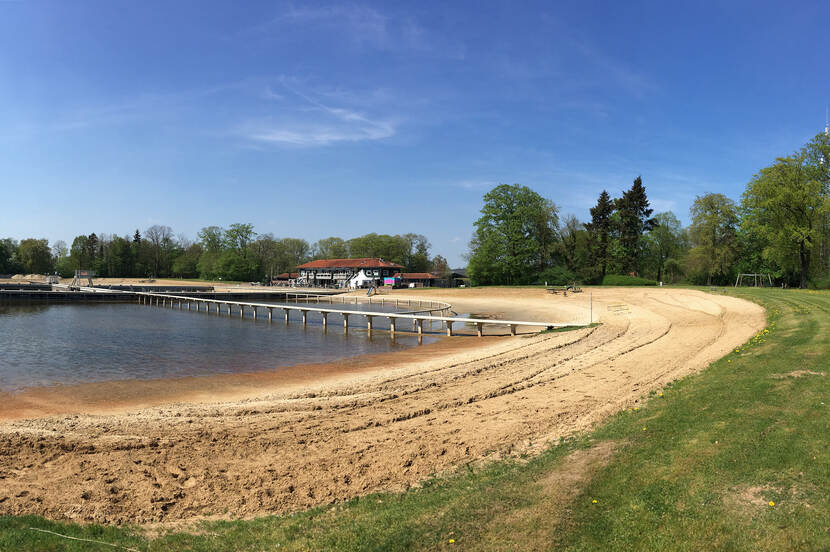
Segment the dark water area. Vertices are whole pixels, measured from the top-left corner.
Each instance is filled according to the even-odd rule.
[[[299,364],[326,362],[366,354],[392,352],[419,345],[417,336],[399,332],[407,328],[400,320],[394,340],[384,331],[367,336],[365,316],[349,315],[349,333],[344,333],[342,315],[328,314],[328,330],[323,329],[321,316],[308,312],[308,325],[303,328],[300,312],[291,311],[289,324],[285,323],[282,309],[275,307],[273,323],[267,322],[267,309],[258,309],[259,319],[254,321],[249,308],[241,319],[236,308],[229,317],[223,304],[221,314],[128,304],[45,304],[41,305],[0,305],[0,391],[13,392],[29,387],[129,379],[151,379],[262,371]],[[390,313],[379,305],[340,305],[308,304],[310,308],[350,308]],[[374,329],[388,328],[388,320],[380,317],[374,319]],[[433,342],[437,337],[426,335],[421,342]]]

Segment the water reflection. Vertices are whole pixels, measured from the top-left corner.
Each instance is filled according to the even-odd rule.
[[[259,309],[257,322],[248,308],[241,319],[237,309],[229,317],[225,308],[218,314],[213,310],[200,312],[129,304],[64,304],[0,305],[0,391],[12,391],[32,386],[137,378],[144,379],[256,371],[298,364],[330,361],[356,355],[394,351],[437,339],[433,336],[420,337],[397,330],[393,339],[387,331],[389,321],[380,315],[374,318],[372,336],[367,335],[365,315],[350,315],[348,331],[325,331],[320,314],[309,311],[306,326],[301,322],[300,312],[292,311],[288,323],[279,320],[283,310],[275,308],[273,324],[267,321],[267,309]],[[342,315],[328,314],[328,325],[342,323]],[[320,308],[326,305],[309,304],[309,308]]]

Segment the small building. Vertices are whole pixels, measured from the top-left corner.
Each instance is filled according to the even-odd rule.
[[[398,273],[393,276],[399,285],[406,287],[434,287],[440,278],[436,275],[431,273]]]
[[[470,287],[470,278],[468,277],[466,269],[454,269],[448,274],[447,281],[448,287]]]
[[[298,285],[317,287],[343,287],[358,288],[378,286],[382,285],[385,278],[391,277],[405,267],[398,264],[379,258],[357,258],[353,259],[323,259],[313,261],[297,266],[299,276],[296,281]]]
[[[293,272],[285,272],[287,273],[282,273],[274,277],[271,282],[271,286],[283,286],[290,285],[299,277],[299,273]]]

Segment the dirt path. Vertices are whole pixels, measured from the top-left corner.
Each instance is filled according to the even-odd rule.
[[[540,450],[554,439],[588,428],[619,409],[632,405],[653,388],[706,366],[752,336],[766,322],[762,308],[745,301],[688,290],[650,289],[594,289],[594,312],[604,325],[572,332],[482,340],[482,345],[361,372],[352,372],[322,382],[266,389],[243,400],[168,405],[115,414],[58,416],[0,423],[0,514],[36,514],[79,521],[151,523],[203,517],[235,518],[295,510],[380,490],[403,489],[431,475],[480,458]],[[521,312],[534,319],[584,316],[587,297],[553,297],[539,290],[450,290],[430,296],[476,312]]]

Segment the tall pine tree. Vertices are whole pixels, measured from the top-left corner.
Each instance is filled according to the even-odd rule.
[[[620,246],[623,252],[621,262],[624,272],[638,273],[640,254],[640,238],[644,233],[649,231],[655,226],[656,222],[651,216],[653,210],[649,208],[649,204],[640,175],[634,181],[631,189],[623,193],[622,197],[616,200],[616,208],[619,214],[619,234]]]
[[[603,190],[598,198],[597,205],[589,210],[592,218],[591,223],[586,223],[585,226],[589,233],[590,239],[590,249],[591,261],[595,270],[599,270],[599,277],[600,283],[606,274],[608,262],[608,244],[611,231],[611,216],[614,210],[614,203],[611,199],[607,191]]]

